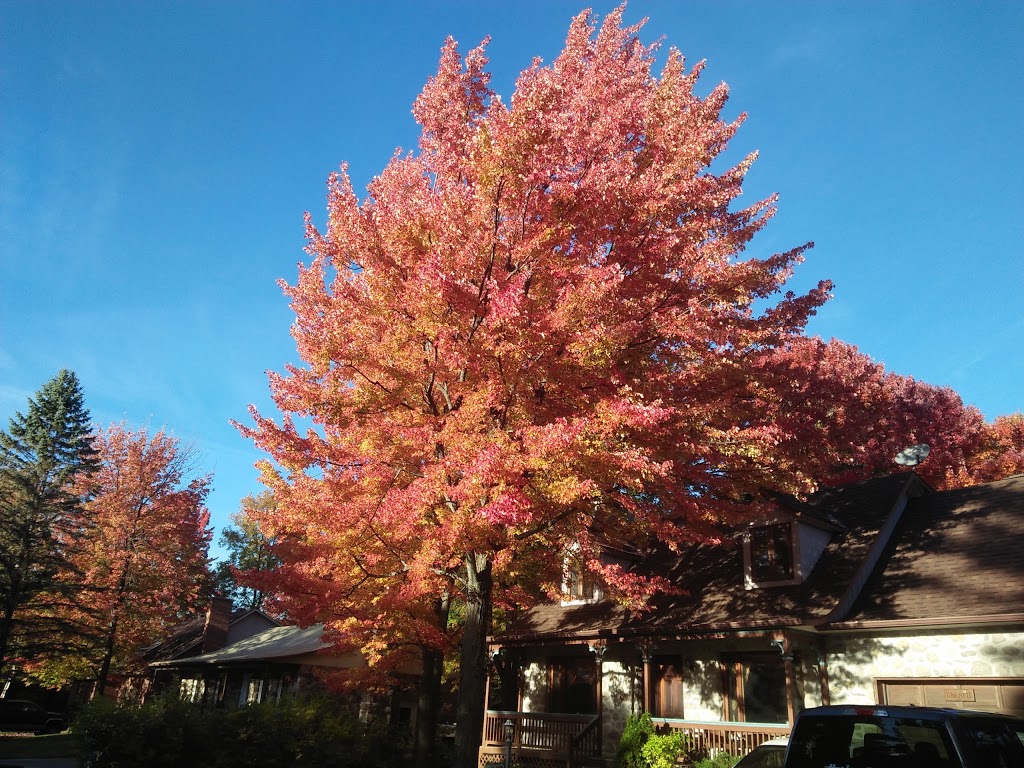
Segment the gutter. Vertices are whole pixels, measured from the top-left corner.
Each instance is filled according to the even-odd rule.
[[[837,622],[816,627],[823,632],[866,629],[934,628],[939,629],[947,626],[972,625],[979,627],[1019,624],[1024,625],[1024,613],[1005,613],[998,614],[975,616],[955,616],[924,618],[885,620],[867,620],[843,622]]]

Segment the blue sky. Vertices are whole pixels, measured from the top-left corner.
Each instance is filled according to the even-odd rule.
[[[246,419],[248,403],[271,412],[265,371],[298,361],[288,330],[293,318],[275,280],[293,281],[303,255],[303,211],[323,221],[326,176],[346,161],[358,190],[383,168],[397,147],[414,148],[418,136],[410,105],[435,67],[447,34],[468,50],[488,34],[493,87],[508,101],[517,75],[536,55],[548,62],[560,51],[571,17],[588,5],[581,2],[252,2],[0,0],[0,427],[61,367],[77,371],[95,422],[164,428],[195,448],[198,470],[215,475],[209,503],[215,525],[223,526],[244,495],[260,490],[252,464],[261,456],[228,423]],[[757,253],[775,252],[813,239],[817,246],[792,282],[797,291],[827,277],[835,282],[835,297],[811,323],[810,332],[851,342],[896,372],[955,389],[989,418],[1024,409],[1024,178],[1020,142],[1024,103],[1024,2],[700,2],[632,0],[626,21],[650,17],[641,37],[679,48],[690,62],[707,59],[703,91],[724,80],[732,89],[728,114],[749,113],[731,150],[762,153],[745,186],[750,198],[780,192],[780,213],[753,246]],[[617,3],[590,5],[601,15]]]

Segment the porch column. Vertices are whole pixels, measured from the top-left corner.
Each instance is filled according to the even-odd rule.
[[[787,717],[788,725],[793,726],[796,718],[797,712],[795,704],[795,690],[796,686],[795,675],[795,669],[793,661],[793,653],[789,636],[783,633],[782,640],[782,655],[784,666],[786,697]]]
[[[598,735],[598,753],[601,754],[603,750],[603,732],[604,728],[603,713],[603,660],[607,647],[603,642],[599,644],[595,643],[590,645],[590,650],[594,653],[596,661],[596,693],[597,715],[601,720],[601,727],[597,729]]]
[[[648,641],[643,641],[640,646],[643,669],[643,677],[641,703],[641,712],[651,712],[652,690],[651,692],[652,676],[652,644]]]
[[[829,680],[827,664],[827,656],[823,644],[816,649],[817,655],[817,665],[819,676],[821,703],[824,707],[830,705],[830,701]]]

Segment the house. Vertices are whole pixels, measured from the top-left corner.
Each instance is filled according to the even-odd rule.
[[[215,650],[277,626],[281,623],[258,609],[245,609],[233,610],[231,598],[215,596],[204,614],[196,616],[176,626],[166,638],[155,643],[144,649],[141,654],[145,663],[177,659],[197,655]]]
[[[771,737],[788,732],[799,710],[822,704],[861,703],[940,705],[1024,714],[1024,474],[974,487],[936,492],[911,471],[823,490],[803,502],[779,496],[774,513],[738,531],[730,546],[695,546],[677,555],[661,552],[646,556],[632,567],[669,577],[684,593],[659,596],[645,614],[633,615],[595,590],[582,590],[566,603],[537,606],[489,643],[494,664],[479,765],[500,763],[507,722],[520,764],[580,766],[584,760],[612,756],[628,715],[647,711],[661,728],[686,731],[701,749],[741,754]]]
[[[324,638],[324,624],[307,627],[276,626],[202,654],[151,662],[150,667],[158,675],[172,675],[177,679],[181,697],[209,708],[233,708],[268,702],[279,702],[283,696],[295,694],[319,683],[317,673],[365,668],[367,663],[359,652],[337,653]],[[351,693],[347,700],[364,721],[382,715],[392,724],[413,727],[417,697],[416,686],[421,670],[418,660],[409,660],[395,675],[397,683],[388,694]]]
[[[257,609],[245,609],[233,610],[231,599],[215,595],[211,600],[206,611],[183,622],[172,629],[168,636],[141,650],[139,656],[140,663],[148,668],[153,662],[178,659],[209,652],[279,625],[277,620]],[[141,675],[112,676],[106,695],[116,696],[119,701],[134,701],[140,704],[152,692],[168,682],[168,677],[150,673]]]

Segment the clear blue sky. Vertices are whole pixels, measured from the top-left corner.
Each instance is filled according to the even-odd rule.
[[[252,464],[260,456],[227,422],[246,419],[249,402],[271,411],[265,372],[298,360],[288,332],[292,316],[275,280],[294,280],[303,249],[303,211],[323,221],[326,176],[346,160],[358,189],[383,168],[397,147],[414,148],[417,135],[410,104],[435,68],[444,38],[452,34],[466,50],[489,34],[492,84],[507,102],[517,74],[537,55],[549,61],[560,51],[570,19],[586,4],[556,1],[343,3],[337,2],[0,0],[0,426],[63,366],[77,371],[95,422],[164,428],[196,448],[199,469],[214,473],[213,522],[222,527],[243,496],[260,490]],[[893,371],[954,389],[989,418],[1024,409],[1024,163],[1021,158],[1024,93],[1024,2],[699,2],[635,0],[626,7],[627,22],[650,17],[642,38],[678,47],[690,62],[707,59],[704,92],[722,80],[731,86],[730,116],[745,110],[750,117],[732,144],[738,152],[762,152],[745,188],[751,197],[780,192],[780,213],[754,246],[762,254],[813,240],[818,244],[792,284],[798,290],[826,277],[835,281],[835,297],[812,323],[810,332],[855,344]],[[602,15],[615,4],[603,2],[591,6]]]

